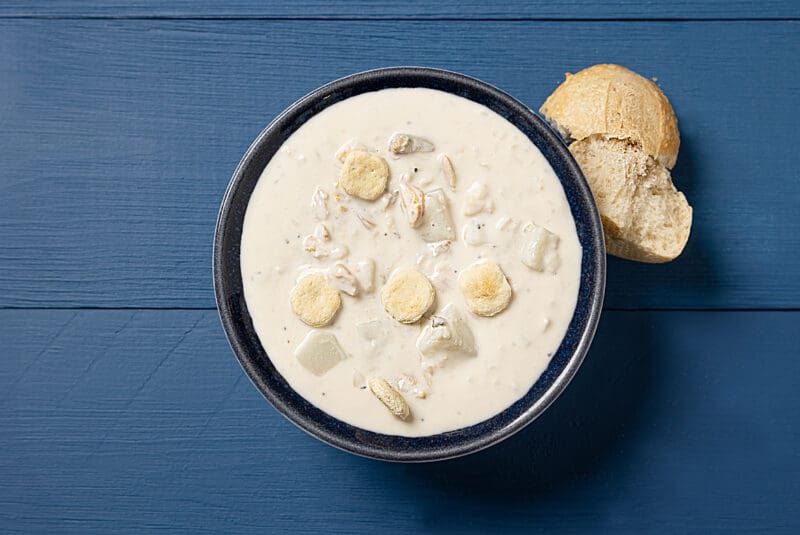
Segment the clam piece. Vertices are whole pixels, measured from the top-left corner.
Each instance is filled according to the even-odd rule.
[[[315,218],[321,221],[327,219],[328,213],[327,200],[329,196],[321,187],[317,187],[312,196],[311,207]]]
[[[488,233],[486,224],[476,219],[470,219],[465,225],[462,232],[462,236],[465,243],[471,246],[479,246],[488,243]]]
[[[474,182],[467,190],[464,203],[463,210],[464,215],[468,216],[472,216],[481,212],[485,212],[491,214],[494,210],[494,204],[489,195],[489,190],[487,185],[480,182]]]
[[[401,207],[409,225],[413,228],[417,227],[422,219],[425,212],[425,194],[420,188],[410,183],[408,175],[403,175],[400,180],[400,187],[399,192]]]
[[[351,296],[357,296],[359,289],[358,279],[353,274],[343,262],[337,262],[328,269],[326,275],[330,286],[337,290],[345,293]]]
[[[371,230],[375,228],[376,224],[374,220],[367,214],[361,210],[357,210],[355,213],[356,217],[359,221],[367,230]]]
[[[442,240],[444,241],[428,243],[427,245],[433,257],[436,257],[450,250],[452,243],[450,240]]]
[[[329,333],[317,330],[311,330],[296,348],[294,354],[300,364],[314,375],[321,376],[347,357],[345,354],[334,335]]]
[[[559,237],[546,229],[530,223],[530,227],[526,224],[524,232],[530,236],[523,246],[521,252],[521,262],[534,271],[556,273],[560,265],[560,258],[558,253]]]
[[[392,206],[397,199],[399,195],[399,191],[395,190],[395,191],[385,193],[379,200],[379,204],[382,210],[386,211],[391,206]]]
[[[425,193],[425,212],[419,224],[419,234],[427,243],[440,242],[447,240],[454,241],[456,238],[456,232],[450,215],[447,198],[442,189],[440,188]]]
[[[415,376],[408,374],[401,374],[396,381],[398,391],[402,394],[410,394],[421,399],[425,399],[428,393],[427,390],[421,387]]]
[[[331,242],[329,229],[323,224],[318,223],[311,235],[306,235],[302,243],[304,250],[309,253],[315,258],[324,258],[328,257],[336,259],[341,259],[348,255],[349,251],[345,245]]]
[[[331,247],[329,252],[329,256],[334,259],[343,259],[349,254],[349,250],[346,245],[334,243]]]
[[[433,143],[423,138],[403,133],[396,132],[389,138],[388,145],[390,151],[395,154],[407,154],[415,152],[431,152],[435,149]]]
[[[312,235],[310,235],[305,237],[303,241],[303,246],[305,251],[309,253],[315,258],[320,258],[328,256],[330,252],[327,246],[324,245],[321,240]]]
[[[469,355],[475,355],[475,344],[472,332],[463,316],[453,304],[447,304],[439,313],[432,316],[429,324],[424,327],[416,343],[417,348],[423,356],[428,359],[439,357],[443,354],[454,353],[461,353]]]
[[[373,284],[375,267],[374,261],[370,259],[359,259],[361,260],[350,261],[346,264],[340,261],[333,264],[325,273],[329,283],[332,287],[351,296],[357,296],[360,292],[369,293],[375,289]]]
[[[328,241],[330,238],[330,232],[328,228],[324,224],[320,223],[315,226],[315,228],[313,232],[313,236],[321,240]]]
[[[439,158],[443,173],[447,179],[449,187],[452,191],[456,191],[456,176],[454,167],[449,157],[445,154],[441,154]]]
[[[330,241],[330,235],[329,231],[325,225],[319,222],[312,233],[304,238],[303,243],[304,250],[310,253],[316,258],[324,257],[329,255],[331,249],[324,243]]]
[[[437,262],[433,268],[433,272],[429,277],[431,281],[439,292],[449,288],[448,276],[454,272],[452,268],[447,262]]]
[[[329,257],[335,259],[341,259],[347,256],[349,252],[348,248],[344,245],[338,244],[331,244],[312,235],[308,235],[303,241],[304,250],[309,253],[315,258],[324,258]]]
[[[371,258],[361,259],[362,260],[351,261],[350,270],[357,280],[360,288],[364,293],[371,293],[374,289],[374,283],[375,263]]]

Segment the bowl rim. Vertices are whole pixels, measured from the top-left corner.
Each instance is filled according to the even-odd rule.
[[[484,81],[456,72],[426,67],[402,66],[368,70],[340,78],[317,88],[295,102],[270,122],[251,144],[234,171],[221,202],[215,229],[213,249],[213,277],[218,313],[229,343],[240,365],[256,388],[285,417],[302,430],[330,445],[351,453],[374,459],[403,462],[425,462],[449,459],[477,452],[510,437],[540,416],[563,392],[583,362],[596,330],[604,298],[606,275],[606,254],[600,218],[587,182],[561,137],[537,114],[510,95]],[[582,247],[581,280],[576,308],[565,336],[544,372],[526,394],[499,413],[477,424],[435,435],[404,437],[367,431],[330,416],[297,394],[274,366],[254,331],[243,293],[239,253],[242,225],[249,198],[264,168],[284,141],[310,118],[334,103],[359,94],[395,87],[427,87],[470,99],[497,112],[519,129],[539,148],[555,172],[567,197]],[[571,354],[561,355],[566,343],[572,346]],[[560,357],[558,369],[550,369]],[[578,221],[576,209],[584,216]]]

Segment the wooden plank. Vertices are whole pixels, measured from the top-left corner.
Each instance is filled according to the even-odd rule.
[[[668,0],[657,2],[639,2],[629,1],[609,3],[596,0],[569,0],[562,2],[513,0],[502,2],[488,2],[476,0],[463,0],[456,2],[421,0],[403,2],[359,0],[332,2],[324,0],[301,0],[292,2],[240,0],[207,0],[199,2],[187,0],[173,0],[169,2],[105,0],[37,0],[30,2],[8,1],[0,2],[0,16],[27,17],[196,17],[322,18],[331,19],[354,18],[387,19],[404,18],[427,19],[447,18],[460,19],[721,19],[757,18],[762,19],[797,18],[800,14],[800,5],[788,0],[767,0],[762,2],[711,0],[696,2],[685,0]]]
[[[800,471],[798,414],[800,410],[798,312],[605,312],[591,353],[573,383],[548,412],[519,435],[480,454],[451,462],[420,466],[402,466],[364,460],[326,446],[293,427],[263,400],[236,364],[213,311],[1,311],[0,320],[0,482],[0,523],[4,533],[98,533],[160,530],[199,533],[237,532],[372,533],[389,527],[396,532],[510,533],[595,531],[621,533],[796,533],[800,526]]]
[[[0,208],[3,230],[0,240],[0,306],[92,306],[213,307],[210,270],[211,244],[217,208],[228,180],[242,153],[267,122],[295,99],[327,81],[360,70],[387,65],[414,63],[461,71],[496,84],[536,109],[567,72],[601,61],[619,62],[658,79],[676,107],[682,131],[682,147],[674,178],[696,209],[693,234],[685,254],[673,264],[654,266],[611,260],[606,304],[611,308],[674,307],[797,307],[800,297],[800,234],[793,232],[800,189],[794,154],[786,147],[800,121],[800,108],[784,104],[800,101],[800,23],[524,22],[142,21],[78,21],[0,20],[0,162]]]

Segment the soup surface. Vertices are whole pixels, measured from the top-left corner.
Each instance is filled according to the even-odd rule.
[[[509,122],[483,105],[443,92],[418,87],[370,92],[339,102],[310,119],[286,141],[264,170],[248,204],[241,240],[241,268],[246,302],[261,343],[279,372],[299,394],[331,416],[370,431],[407,436],[430,435],[471,425],[497,414],[524,395],[545,369],[563,337],[574,312],[579,288],[581,248],[563,189],[548,162],[528,138]],[[498,285],[468,284],[476,264],[499,266]],[[392,277],[410,270],[423,274],[394,294],[385,288]],[[388,407],[382,387],[390,387],[388,404],[400,395],[408,410]],[[413,320],[431,294],[433,302],[418,321]],[[382,164],[387,163],[388,181],[381,191]],[[502,279],[503,275],[511,290],[510,302]],[[370,165],[360,167],[354,152]]]

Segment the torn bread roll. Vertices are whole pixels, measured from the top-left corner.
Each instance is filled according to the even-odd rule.
[[[655,83],[619,65],[601,64],[585,69],[574,75],[569,75],[539,109],[571,144],[569,148],[587,179],[600,212],[608,254],[640,262],[659,263],[671,261],[681,253],[688,240],[692,219],[692,210],[683,194],[674,187],[669,171],[676,162],[680,140],[675,114],[667,98]]]
[[[612,255],[641,262],[656,263],[668,262],[678,256],[686,245],[690,232],[692,220],[692,210],[683,194],[674,187],[668,170],[646,153],[637,142],[594,135],[572,144],[570,149],[588,181],[600,213],[606,241],[607,252]]]

